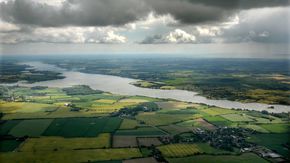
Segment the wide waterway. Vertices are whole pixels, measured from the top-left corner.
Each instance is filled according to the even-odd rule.
[[[290,106],[282,105],[270,105],[258,103],[243,103],[234,101],[224,100],[214,100],[208,99],[200,95],[196,92],[189,91],[183,90],[169,90],[153,89],[137,87],[129,83],[138,81],[135,79],[133,79],[116,76],[96,74],[91,74],[74,71],[69,71],[60,68],[53,65],[47,64],[40,62],[26,62],[20,64],[25,64],[31,66],[37,70],[43,70],[56,71],[62,73],[65,78],[61,79],[39,82],[29,84],[21,82],[17,84],[25,86],[37,86],[60,87],[67,87],[75,85],[88,85],[93,89],[102,90],[100,91],[110,92],[114,94],[127,95],[135,95],[166,99],[171,99],[188,102],[199,103],[221,107],[231,109],[231,108],[240,109],[256,110],[257,111],[267,110],[269,112],[279,113],[284,112],[290,112]],[[274,106],[274,109],[269,108],[270,106]]]

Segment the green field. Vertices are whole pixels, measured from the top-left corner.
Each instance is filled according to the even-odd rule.
[[[171,114],[167,114],[149,113],[144,113],[136,116],[137,119],[141,121],[143,121],[147,124],[156,126],[161,125],[167,125],[173,123],[179,122],[191,119],[195,118],[194,117],[194,115],[190,114],[181,114],[175,115]]]
[[[128,135],[137,136],[147,136],[164,135],[166,134],[162,131],[158,129],[151,127],[139,127],[139,128],[131,130],[117,130],[115,134],[118,135],[126,135],[130,136]]]
[[[9,140],[0,140],[0,152],[9,152],[15,150],[22,142],[23,141]]]
[[[43,151],[31,152],[12,152],[0,153],[1,162],[86,162],[90,161],[111,160],[120,160],[141,157],[142,155],[139,150],[140,149],[132,148],[121,148],[119,149],[101,149],[79,150],[67,150],[52,152]]]
[[[264,124],[260,125],[261,127],[272,133],[290,133],[290,124],[288,123],[289,124],[285,123],[281,123],[283,124]]]
[[[165,157],[183,157],[198,154],[231,154],[231,152],[226,151],[217,149],[212,147],[208,144],[204,143],[196,143],[194,144],[172,144],[161,146],[158,147],[158,148]]]
[[[239,127],[248,128],[256,131],[262,133],[269,133],[269,131],[258,125],[252,124],[248,124],[250,125],[239,125]]]
[[[9,134],[17,137],[26,136],[36,137],[42,135],[42,134],[48,127],[53,121],[53,119],[40,119],[36,120],[24,120],[19,123],[15,126],[9,131]]]
[[[218,142],[227,143],[236,143],[229,139],[230,142],[218,140],[220,138],[225,138],[229,135],[236,136],[247,141],[242,143],[253,143],[270,149],[288,158],[289,151],[284,147],[289,146],[289,115],[284,113],[278,114],[265,113],[250,111],[232,110],[199,104],[165,100],[136,96],[125,96],[112,94],[94,90],[86,86],[75,86],[66,89],[39,87],[34,88],[16,87],[10,88],[16,101],[0,99],[0,110],[1,114],[0,131],[1,140],[0,145],[0,161],[5,162],[119,162],[141,161],[145,157],[163,157],[170,162],[240,162],[265,162],[265,160],[252,153],[241,154],[239,147],[232,145],[233,151],[223,150]],[[123,108],[129,112],[116,115],[111,113]],[[236,127],[253,129],[258,132],[253,132],[249,130],[237,130]],[[145,106],[152,110],[148,110],[134,106]],[[202,129],[203,135],[199,135],[197,128]],[[29,136],[24,141],[21,136]],[[208,138],[213,135],[217,135],[214,139]],[[218,127],[229,127],[225,130]],[[204,136],[209,139],[200,139]],[[71,108],[80,109],[76,111]],[[135,108],[139,109],[136,113]],[[130,113],[131,108],[134,112]]]
[[[4,113],[25,113],[42,112],[52,110],[56,108],[56,106],[47,104],[36,103],[24,102],[0,102],[0,111]]]
[[[13,120],[9,121],[1,121],[0,128],[0,135],[4,135],[8,134],[11,129],[19,123],[22,121],[20,120]]]
[[[246,139],[250,142],[256,143],[260,145],[265,146],[268,148],[273,150],[277,152],[285,157],[289,158],[289,148],[287,151],[287,148],[283,147],[288,143],[289,145],[290,141],[290,135],[289,133],[287,134],[260,134],[252,135],[250,138]]]
[[[201,109],[201,111],[206,113],[206,114],[214,116],[218,115],[227,114],[237,113],[238,111],[227,109],[220,108],[216,107],[212,107],[205,109]]]
[[[106,133],[102,133],[104,134],[99,134],[99,136],[98,137],[90,138],[72,138],[52,137],[51,137],[30,138],[24,142],[20,149],[21,152],[26,152],[47,151],[54,151],[69,150],[80,149],[101,148],[108,148],[110,145],[110,134]]]
[[[119,126],[121,122],[121,119],[117,118],[111,118],[105,117],[103,118],[71,118],[55,119],[47,129],[44,133],[43,135],[48,136],[52,136],[73,137],[92,137],[96,136],[101,133],[106,132],[114,132]]]
[[[237,155],[239,156],[233,155],[219,155],[215,156],[211,155],[200,155],[188,157],[180,158],[167,158],[168,162],[171,163],[191,163],[195,162],[202,163],[240,163],[248,163],[252,162],[261,163],[267,163],[269,162],[252,153],[245,153],[247,154]]]
[[[203,117],[203,118],[210,123],[214,124],[216,126],[231,126],[233,123],[230,121],[222,117],[218,116],[207,116]]]
[[[228,114],[224,115],[221,115],[222,117],[230,121],[235,122],[250,122],[254,121],[251,116],[249,116],[245,114]]]
[[[124,119],[121,124],[120,128],[118,129],[133,129],[137,127],[138,126],[138,122],[136,120],[128,119]]]

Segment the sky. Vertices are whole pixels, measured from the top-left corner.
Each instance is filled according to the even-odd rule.
[[[240,58],[290,58],[290,8],[288,0],[162,0],[0,0],[0,55],[18,55],[22,54],[33,55],[75,55],[90,54],[95,55],[99,54],[106,55],[130,54],[131,55],[152,54],[168,56],[211,57]]]

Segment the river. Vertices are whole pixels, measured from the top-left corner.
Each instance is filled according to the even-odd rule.
[[[243,103],[234,101],[224,100],[214,100],[208,99],[200,95],[196,92],[189,91],[183,90],[167,90],[144,88],[137,87],[129,83],[138,81],[135,79],[133,79],[116,76],[109,75],[93,74],[83,73],[75,71],[68,71],[64,69],[57,67],[53,65],[47,64],[40,62],[24,62],[19,64],[25,64],[31,66],[37,70],[41,70],[56,71],[62,73],[65,78],[61,79],[39,82],[34,83],[30,84],[22,82],[16,83],[23,86],[37,86],[60,87],[67,87],[75,85],[87,85],[94,89],[121,95],[135,95],[166,99],[172,99],[187,102],[200,103],[231,109],[233,108],[238,109],[244,109],[260,111],[265,110],[269,112],[277,113],[286,112],[290,112],[290,106],[286,105],[270,105],[258,103]],[[274,109],[269,108],[270,106],[274,106]]]

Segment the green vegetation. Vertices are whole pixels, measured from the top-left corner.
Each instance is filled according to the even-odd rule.
[[[73,137],[92,137],[96,136],[101,133],[105,132],[114,132],[119,126],[121,122],[121,119],[117,118],[111,118],[105,117],[103,118],[73,118],[55,119],[47,129],[44,133],[43,135],[48,136],[52,136]]]
[[[23,141],[9,140],[0,140],[0,152],[7,152],[14,151],[22,142]]]
[[[156,126],[161,125],[165,125],[169,124],[183,121],[191,119],[195,118],[194,117],[194,116],[190,114],[180,114],[176,115],[172,114],[168,114],[150,113],[143,113],[138,115],[137,114],[136,118],[141,121],[145,122],[147,124]]]
[[[252,117],[249,116],[245,114],[228,114],[224,115],[221,115],[222,117],[229,120],[233,122],[249,122],[253,121]]]
[[[36,82],[49,80],[60,79],[64,78],[61,74],[57,72],[47,71],[37,71],[26,65],[22,65],[18,64],[13,61],[4,61],[6,62],[1,61],[0,70],[1,73],[0,78],[0,83],[12,83],[25,80],[26,81],[30,83]],[[0,92],[4,91],[3,90],[2,91],[0,87]]]
[[[100,134],[96,137],[92,138],[72,138],[52,137],[51,137],[30,138],[24,142],[24,143],[19,150],[22,152],[26,152],[47,151],[52,151],[69,150],[80,149],[101,148],[108,148],[110,145],[110,134],[106,133],[102,133],[104,134]]]
[[[20,122],[22,121],[20,120],[12,120],[10,121],[1,121],[0,126],[0,134],[1,136],[6,135],[8,134],[10,130]]]
[[[136,120],[128,119],[124,119],[122,122],[122,123],[119,129],[133,129],[137,127],[138,126],[138,122]]]
[[[260,134],[252,135],[250,138],[246,139],[250,142],[256,143],[260,145],[265,146],[268,148],[273,150],[287,158],[289,158],[289,149],[286,148],[287,144],[289,145],[290,141],[289,139],[290,135],[289,133],[287,134]]]
[[[290,88],[289,81],[288,60],[277,60],[237,59],[214,59],[164,58],[142,58],[142,61],[138,58],[115,59],[107,58],[91,58],[81,60],[77,59],[61,60],[51,60],[47,62],[64,68],[78,70],[87,73],[106,74],[133,78],[143,80],[135,84],[142,87],[159,88],[164,88],[164,86],[170,86],[172,88],[197,91],[208,98],[219,99],[225,99],[242,101],[247,102],[256,102],[274,104],[284,104],[289,105],[289,93]]]
[[[47,128],[51,123],[54,120],[52,119],[39,119],[37,120],[24,120],[22,121],[12,128],[8,134],[12,135],[17,137],[28,136],[34,137],[42,135],[42,134]]]
[[[162,131],[156,128],[150,127],[138,127],[140,128],[129,130],[117,130],[115,134],[118,135],[124,135],[141,136],[157,136],[166,134]]]
[[[105,160],[120,160],[132,158],[141,157],[142,155],[137,148],[123,148],[117,149],[119,148],[116,149],[99,149],[77,150],[66,150],[54,152],[41,151],[33,152],[18,152],[0,153],[0,155],[1,161],[6,162],[31,162],[32,160],[36,160],[40,162],[86,162],[90,160],[92,161]]]
[[[79,86],[75,86],[67,88],[63,88],[63,91],[68,95],[83,95],[98,94],[102,92],[100,91],[94,90],[92,89],[88,86],[82,85],[77,85]]]
[[[290,125],[288,122],[287,124],[285,123],[281,124],[264,124],[260,125],[261,127],[267,130],[272,133],[289,133],[290,131]]]
[[[263,163],[263,159],[252,153],[242,154],[240,150],[247,147],[251,144],[255,147],[260,145],[287,158],[289,142],[289,115],[284,113],[274,114],[263,112],[232,110],[199,104],[162,100],[138,96],[121,96],[93,90],[86,86],[76,86],[62,89],[58,88],[36,87],[31,88],[14,86],[9,88],[10,93],[0,97],[0,105],[1,119],[0,124],[1,150],[0,157],[2,162],[32,162],[36,160],[40,162],[117,162],[137,158],[131,161],[141,161],[146,157],[154,158],[162,162],[165,158],[171,162],[179,161],[190,162],[198,158],[200,162],[213,161],[222,162],[221,157],[230,162],[235,159],[240,162],[247,157],[251,160]]]
[[[250,153],[245,153],[247,154],[237,155],[219,155],[215,156],[211,155],[200,155],[188,157],[180,158],[168,158],[167,160],[171,163],[181,163],[179,162],[186,163],[198,162],[201,163],[213,163],[211,162],[220,163],[226,163],[231,162],[229,163],[254,162],[265,163],[269,162],[265,160],[254,154]]]
[[[213,148],[207,144],[203,143],[199,143],[195,144],[173,144],[157,147],[162,153],[165,157],[183,157],[198,154],[204,153],[211,154],[229,154],[229,152]]]

